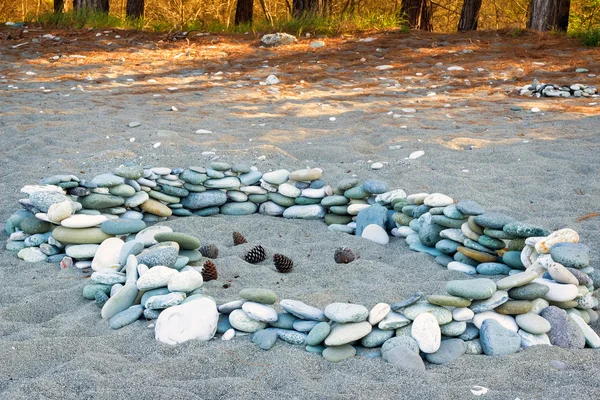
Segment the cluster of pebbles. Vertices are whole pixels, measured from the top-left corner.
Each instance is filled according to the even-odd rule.
[[[321,169],[283,170],[261,173],[254,167],[213,161],[209,168],[145,168],[132,164],[121,165],[113,173],[99,175],[87,182],[73,175],[52,176],[20,190],[28,197],[19,201],[23,208],[12,215],[4,225],[9,236],[6,247],[27,262],[57,262],[63,267],[91,273],[91,283],[83,287],[83,296],[102,306],[101,316],[116,330],[140,319],[155,320],[155,339],[172,345],[192,339],[210,340],[218,333],[226,340],[252,333],[252,341],[263,349],[270,349],[278,340],[302,346],[334,363],[355,355],[381,358],[401,368],[424,369],[423,359],[438,365],[450,362],[465,354],[506,355],[534,345],[554,345],[566,348],[600,347],[600,337],[587,325],[598,320],[597,275],[590,265],[590,249],[579,241],[578,233],[568,228],[552,232],[485,209],[472,200],[457,201],[441,193],[420,193],[408,195],[402,189],[390,190],[384,181],[347,179],[332,187],[323,181]],[[240,299],[219,306],[201,290],[204,280],[216,278],[216,270],[206,272],[205,256],[215,258],[219,251],[213,246],[201,246],[199,238],[159,225],[146,226],[173,216],[245,215],[255,213],[297,219],[324,219],[330,230],[353,234],[386,246],[392,236],[403,237],[411,250],[431,254],[439,265],[471,275],[509,275],[497,281],[483,277],[448,282],[445,294],[418,294],[369,307],[356,304],[334,303],[320,309],[293,299],[279,300],[276,293],[266,288],[246,288],[239,293]],[[345,248],[334,256],[348,262],[356,258]],[[291,268],[291,260],[283,257],[286,267]],[[251,263],[256,255],[247,254]]]
[[[523,96],[548,97],[566,97],[564,98],[573,97],[598,97],[598,91],[596,87],[578,83],[567,86],[563,86],[554,84],[547,84],[541,83],[535,80],[531,83],[522,87],[518,87],[519,94]]]

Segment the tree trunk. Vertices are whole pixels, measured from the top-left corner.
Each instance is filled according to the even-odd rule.
[[[240,24],[247,23],[252,23],[253,15],[253,0],[237,0],[235,19],[234,23],[236,26]]]
[[[54,13],[62,13],[64,9],[64,0],[54,0]]]
[[[431,19],[431,8],[428,0],[403,0],[400,11],[401,16],[406,19],[407,24],[412,28],[427,31],[432,31],[433,29]]]
[[[570,0],[532,0],[529,9],[529,17],[527,27],[533,30],[544,31],[553,30],[566,31],[568,27],[570,4]]]
[[[462,32],[467,31],[472,31],[477,30],[479,12],[482,4],[482,0],[464,0],[459,22],[458,27],[458,31]]]
[[[295,18],[302,18],[302,17],[314,15],[318,13],[319,5],[319,0],[293,0],[292,11],[292,16]]]
[[[132,19],[138,19],[143,18],[144,12],[144,0],[127,0],[126,7],[126,17]]]
[[[73,11],[81,11],[85,10],[87,11],[102,12],[108,14],[109,10],[109,0],[73,0]]]

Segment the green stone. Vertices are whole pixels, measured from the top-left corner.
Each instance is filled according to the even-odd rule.
[[[550,289],[549,286],[536,282],[533,282],[522,286],[513,288],[508,291],[508,294],[511,299],[518,300],[534,300],[538,298],[543,298],[547,294]]]
[[[90,300],[94,300],[97,292],[101,292],[107,295],[109,295],[111,290],[111,285],[99,284],[88,284],[83,287],[83,293],[82,293],[84,298]]]
[[[184,233],[176,232],[162,232],[155,235],[154,238],[157,242],[175,242],[179,244],[181,250],[194,250],[199,248],[201,244],[200,240],[193,236]],[[180,256],[188,256],[183,254],[180,250]]]
[[[44,233],[48,232],[52,230],[52,224],[48,222],[39,219],[35,217],[28,217],[20,222],[20,229],[27,234],[33,234]]]
[[[160,201],[162,201],[168,204],[171,203],[178,203],[181,201],[179,197],[173,196],[168,195],[154,190],[152,190],[148,193],[150,197]]]
[[[195,250],[180,250],[179,252],[179,256],[187,257],[189,259],[188,263],[194,263],[202,260],[203,258],[202,254],[199,251]]]
[[[404,206],[408,205],[408,200],[405,198],[394,198],[391,203],[393,208],[397,211],[401,211]]]
[[[407,318],[414,321],[417,317],[419,315],[423,313],[431,313],[436,319],[439,325],[443,325],[452,321],[452,313],[447,309],[443,307],[431,304],[425,301],[421,301],[402,309],[404,310],[399,311]]]
[[[517,251],[519,252],[523,250],[525,246],[525,239],[523,238],[519,238],[515,239],[511,239],[507,247],[509,251]]]
[[[463,223],[467,222],[466,219],[462,219],[464,220],[450,218],[444,215],[432,215],[431,220],[431,222],[444,227],[449,228],[457,229],[461,227]]]
[[[206,181],[207,179],[208,181],[208,177],[207,175],[203,173],[199,173],[188,169],[181,173],[179,176],[180,179],[190,184],[195,185],[200,185]]]
[[[343,192],[348,190],[358,185],[361,182],[357,179],[353,178],[348,178],[350,179],[345,179],[341,181],[337,184],[336,189]]]
[[[521,260],[521,252],[519,251],[507,251],[509,252],[505,252],[502,256],[502,261],[506,264],[512,268],[524,270],[525,268]]]
[[[295,199],[295,205],[310,205],[319,204],[321,203],[321,199],[310,198],[301,196]]]
[[[460,297],[444,295],[430,295],[426,297],[426,298],[429,303],[440,306],[459,307],[468,307],[471,305],[471,301],[467,299]]]
[[[490,249],[497,250],[505,248],[505,243],[501,240],[487,236],[488,235],[481,235],[478,240],[478,243]]]
[[[137,179],[143,176],[144,172],[143,167],[137,165],[129,166],[122,165],[114,171],[114,174],[123,178],[130,179]]]
[[[68,228],[61,226],[56,227],[51,235],[58,241],[65,244],[100,244],[105,240],[113,236],[105,233],[99,228],[95,227],[91,228]]]
[[[483,234],[488,236],[489,237],[499,239],[511,239],[515,238],[511,235],[502,230],[487,228],[483,229]]]
[[[329,213],[325,215],[324,222],[328,225],[336,224],[345,225],[351,222],[352,220],[352,216],[348,215],[339,215],[331,213]]]
[[[225,162],[221,162],[213,161],[215,162],[211,162],[210,167],[215,170],[218,171],[227,171],[232,168],[231,167],[230,164],[229,164]]]
[[[446,291],[451,295],[466,298],[466,299],[481,300],[491,297],[497,290],[495,282],[486,278],[478,278],[480,279],[459,280],[455,280],[447,282],[446,287]]]
[[[79,198],[78,201],[82,204],[83,208],[95,210],[99,210],[113,207],[117,207],[123,205],[125,201],[125,199],[121,197],[112,195],[102,194],[98,194],[92,193],[92,194]]]
[[[207,190],[205,186],[201,185],[196,185],[189,183],[184,183],[183,187],[187,190],[191,192],[203,192]]]
[[[268,289],[256,288],[247,288],[243,289],[239,292],[239,296],[243,299],[263,304],[267,304],[270,305],[275,303],[278,299],[277,294],[273,291]]]
[[[402,212],[397,212],[392,215],[392,218],[394,221],[396,223],[403,226],[408,226],[410,223],[414,218],[405,214]]]
[[[59,185],[58,186],[64,189],[74,188],[75,187],[79,186],[79,183],[77,182],[61,182],[57,184]]]
[[[257,204],[250,202],[236,202],[232,203],[226,203],[220,207],[220,213],[224,215],[249,215],[257,212],[258,208]]]
[[[330,362],[337,363],[342,361],[348,358],[354,357],[356,354],[356,349],[349,344],[344,344],[346,345],[338,346],[327,347],[322,351],[323,358]]]
[[[185,197],[189,195],[189,191],[186,189],[173,186],[166,185],[162,185],[161,192],[167,195],[178,197]]]
[[[332,196],[328,196],[324,198],[321,200],[321,204],[325,207],[338,206],[343,206],[348,204],[349,200],[349,199],[343,196],[338,195],[334,195]]]
[[[526,238],[529,237],[542,237],[550,235],[550,231],[544,228],[529,224],[525,223],[518,222],[515,222],[507,224],[503,227],[503,231],[513,236]]]
[[[364,199],[369,197],[371,195],[364,189],[363,185],[359,185],[349,189],[344,192],[344,196],[350,199]]]
[[[266,194],[251,194],[248,196],[248,200],[256,204],[261,204],[268,201],[269,199],[268,195]]]
[[[290,207],[294,205],[295,203],[295,199],[293,198],[282,195],[279,193],[268,193],[268,198],[275,203],[283,207]]]
[[[402,212],[403,214],[412,218],[413,216],[413,211],[420,206],[415,205],[407,205],[402,208]]]
[[[136,191],[135,190],[132,186],[125,184],[119,184],[121,185],[112,186],[109,190],[110,194],[117,196],[126,197],[130,197],[134,195],[135,195]]]
[[[344,205],[345,206],[331,206],[329,209],[330,212],[339,215],[348,215],[347,209],[348,211],[348,206]]]

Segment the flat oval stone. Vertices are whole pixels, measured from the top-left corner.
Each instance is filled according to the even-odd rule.
[[[160,233],[170,232],[174,232],[171,228],[167,226],[160,226],[151,226],[142,230],[136,234],[135,239],[143,243],[146,247],[157,243],[154,236]]]
[[[98,226],[107,220],[107,217],[102,215],[92,215],[76,214],[61,221],[61,225],[68,228],[86,228]]]
[[[510,300],[497,307],[493,310],[501,314],[508,315],[515,315],[524,314],[530,312],[533,306],[531,302],[523,300]]]
[[[203,283],[203,278],[201,274],[195,270],[190,269],[190,270],[181,271],[180,273],[175,275],[169,280],[168,285],[168,289],[172,292],[178,292],[189,293],[201,287]]]
[[[512,268],[524,270],[525,268],[521,259],[521,252],[519,251],[508,251],[502,255],[502,261],[506,264]]]
[[[476,275],[478,273],[477,272],[476,268],[470,265],[461,262],[455,261],[451,261],[453,262],[449,262],[447,266],[448,270],[457,271],[472,275]]]
[[[383,320],[391,310],[390,304],[382,303],[377,303],[369,312],[368,321],[373,325],[377,324]]]
[[[497,288],[495,282],[489,279],[483,278],[479,279],[459,280],[449,281],[446,285],[446,289],[448,293],[452,295],[469,299],[478,300],[489,298],[496,292]]]
[[[476,202],[471,200],[460,200],[456,205],[457,208],[461,213],[469,215],[480,215],[485,213],[485,209]]]
[[[257,212],[258,206],[251,202],[237,202],[235,203],[226,203],[220,207],[220,213],[226,215],[249,215]]]
[[[515,287],[523,286],[531,282],[538,277],[536,271],[525,271],[507,277],[500,280],[496,282],[496,285],[499,290],[506,290],[511,289]]]
[[[277,312],[277,320],[269,323],[269,325],[276,328],[287,329],[293,329],[295,323],[300,320],[293,315],[286,312]],[[247,300],[240,300],[245,302]]]
[[[103,319],[110,319],[115,315],[127,309],[132,306],[139,293],[135,283],[131,282],[127,282],[122,289],[115,294],[106,302],[102,308],[101,315]]]
[[[267,322],[275,322],[278,318],[277,312],[272,308],[263,304],[257,303],[251,301],[247,301],[242,305],[242,309],[246,314],[250,318],[258,321]]]
[[[378,323],[378,328],[384,330],[394,330],[401,327],[408,325],[412,322],[402,314],[391,311],[386,316],[383,320]]]
[[[464,341],[460,339],[449,339],[441,342],[440,347],[435,353],[430,353],[425,355],[425,359],[432,364],[441,365],[451,363],[461,357],[466,351],[467,347]]]
[[[289,171],[284,169],[274,171],[263,174],[262,179],[267,182],[271,184],[278,185],[285,183],[288,180],[290,173]]]
[[[94,257],[100,246],[101,245],[95,244],[85,244],[81,245],[71,245],[66,248],[66,255],[75,259],[90,259]]]
[[[109,326],[113,329],[119,329],[132,323],[138,320],[142,316],[144,309],[141,305],[133,305],[127,309],[120,312],[109,319]]]
[[[227,177],[219,179],[210,179],[204,182],[204,186],[211,189],[231,189],[240,188],[241,184],[240,180],[236,177]]]
[[[305,332],[309,332],[320,322],[314,321],[296,320],[292,326],[293,330],[304,333]]]
[[[441,334],[447,337],[457,337],[461,335],[465,332],[467,325],[465,321],[452,321],[452,322],[440,326]]]
[[[179,273],[178,271],[168,267],[164,266],[155,266],[140,276],[136,283],[138,290],[145,291],[155,289],[167,286],[171,278]]]
[[[82,228],[78,229],[72,228],[67,228],[62,226],[58,226],[53,231],[52,236],[58,241],[65,244],[99,244],[112,236],[105,233],[99,228]]]
[[[104,240],[97,250],[92,261],[92,270],[96,271],[100,271],[104,269],[117,269],[120,267],[119,258],[122,246],[125,244],[121,239],[112,237]]]
[[[276,331],[271,329],[262,329],[255,332],[252,336],[252,342],[258,345],[261,349],[265,350],[269,350],[275,345],[278,336]]]
[[[423,201],[424,204],[431,207],[445,207],[450,205],[454,203],[454,200],[450,197],[446,195],[439,193],[434,193],[427,196]]]
[[[366,321],[361,322],[347,323],[338,323],[333,325],[329,334],[325,340],[325,346],[340,346],[361,339],[369,334],[373,327]]]
[[[307,305],[301,301],[286,299],[280,301],[280,306],[287,312],[299,318],[308,320],[323,321],[327,321],[323,311],[317,308]]]
[[[146,265],[151,268],[157,266],[173,267],[177,260],[179,247],[175,242],[164,242],[149,248],[145,250],[137,256],[138,263]]]
[[[588,267],[590,264],[590,250],[588,246],[578,243],[559,243],[551,247],[550,254],[554,261],[561,264],[566,267],[580,269]]]
[[[483,227],[487,228],[498,229],[502,230],[504,226],[511,223],[516,222],[514,218],[501,213],[493,212],[486,212],[486,213],[479,215],[474,218],[475,223]]]
[[[124,198],[108,194],[99,194],[93,193],[89,195],[84,197],[80,197],[78,200],[82,205],[84,209],[100,210],[123,205],[125,202]]]
[[[486,275],[507,275],[512,270],[507,264],[492,262],[494,263],[482,263],[478,265],[476,269],[479,274]]]
[[[152,199],[148,199],[140,206],[142,210],[148,213],[161,217],[167,217],[172,215],[173,211],[167,206],[156,200]]]
[[[329,334],[332,327],[326,322],[319,322],[311,329],[306,339],[306,345],[316,346],[322,343]]]
[[[509,300],[508,294],[506,291],[498,290],[488,299],[475,301],[469,308],[475,313],[480,313],[493,310],[498,307],[505,303]]]
[[[549,322],[552,328],[546,333],[552,345],[564,348],[584,348],[585,344],[585,339],[583,331],[581,329],[565,311],[555,306],[549,306],[541,312],[541,316]]]
[[[288,219],[321,219],[325,217],[326,211],[324,207],[320,205],[296,205],[286,209],[283,216]]]
[[[204,192],[194,192],[189,194],[186,198],[182,199],[181,203],[185,208],[193,210],[217,206],[221,206],[227,202],[227,196],[225,192],[218,190],[208,190]]]
[[[385,229],[378,225],[374,224],[370,224],[365,227],[361,235],[362,238],[369,240],[381,245],[387,245],[389,242],[389,237]]]
[[[412,325],[411,330],[411,336],[417,341],[420,350],[424,353],[434,353],[439,349],[441,341],[441,333],[437,319],[431,313],[422,313],[417,316]]]
[[[203,173],[199,173],[188,169],[189,170],[184,170],[179,176],[180,179],[184,181],[193,185],[201,185],[208,179],[207,175]]]
[[[459,307],[468,307],[471,305],[471,301],[467,299],[461,297],[442,295],[430,295],[426,297],[426,298],[429,303],[440,306]]]
[[[316,180],[321,178],[322,174],[322,170],[317,168],[307,169],[298,170],[294,171],[289,174],[289,179],[293,181],[311,181]]]
[[[305,345],[307,334],[293,330],[281,329],[276,329],[277,334],[278,338],[287,343],[294,345]]]
[[[44,233],[48,232],[52,229],[52,225],[50,223],[41,220],[35,217],[24,218],[20,224],[21,230],[27,234],[33,234]]]
[[[361,305],[344,303],[332,303],[326,307],[324,313],[326,317],[333,321],[342,323],[351,322],[359,322],[364,321],[368,318],[369,312],[367,308]]]
[[[182,303],[186,297],[186,294],[182,292],[173,292],[166,294],[162,295],[158,295],[150,297],[144,304],[144,308],[149,309],[165,309],[171,307],[176,306]]]
[[[518,300],[534,300],[538,298],[543,298],[547,294],[550,289],[549,287],[543,284],[534,282],[522,286],[510,289],[508,293],[511,299]]]
[[[284,212],[286,209],[286,207],[281,206],[271,201],[266,201],[261,204],[259,208],[259,213],[264,215],[275,216],[282,216]]]
[[[556,302],[565,302],[573,300],[578,296],[579,292],[578,287],[572,284],[561,284],[550,280],[538,278],[538,279],[533,280],[533,282],[542,284],[548,287],[549,290],[544,297],[544,299],[549,301]]]
[[[259,182],[263,175],[261,172],[257,171],[249,171],[251,172],[240,174],[238,177],[243,185],[250,186],[255,184]]]
[[[163,242],[168,242],[170,241],[178,243],[181,249],[186,250],[192,250],[200,248],[201,243],[199,239],[193,236],[184,233],[174,232],[161,232],[154,235],[154,240],[160,243]]]
[[[363,182],[363,187],[365,191],[371,194],[381,194],[385,193],[388,189],[388,184],[385,182],[377,180],[372,179],[368,179]]]
[[[483,351],[486,355],[495,356],[506,355],[516,353],[519,349],[521,345],[521,338],[515,331],[507,329],[493,319],[489,319],[484,321],[483,322],[480,331],[480,341]]]
[[[254,288],[245,288],[240,291],[239,294],[240,297],[249,301],[264,304],[274,304],[278,299],[277,294],[273,291],[268,289]]]
[[[489,319],[493,319],[499,323],[504,327],[514,332],[518,332],[518,326],[512,316],[500,314],[493,311],[488,311],[480,313],[474,315],[472,322],[478,329],[481,329],[482,324],[485,320]]]
[[[356,354],[356,350],[352,345],[347,344],[345,345],[330,347],[325,348],[322,353],[323,357],[328,361],[335,363],[340,362],[348,358],[354,357]]]
[[[102,223],[100,229],[105,233],[111,235],[124,235],[138,232],[147,227],[144,221],[139,220],[119,219],[117,220],[109,220]]]
[[[505,232],[515,237],[522,237],[524,238],[542,236],[546,236],[550,235],[550,231],[544,228],[529,224],[518,222],[513,222],[505,225],[502,229]]]
[[[338,206],[347,205],[349,201],[349,199],[343,196],[339,195],[335,195],[331,196],[327,196],[325,197],[321,200],[321,205],[325,206],[323,207],[327,207]]]
[[[439,325],[442,325],[448,323],[452,320],[452,316],[451,312],[447,309],[439,306],[433,305],[427,302],[418,302],[414,304],[407,307],[401,311],[403,315],[409,319],[414,321],[420,314],[427,313],[433,315],[437,320]]]
[[[229,321],[232,327],[240,331],[244,332],[253,333],[266,328],[267,324],[264,322],[258,321],[251,318],[243,311],[238,309],[233,311],[229,315]]]
[[[18,258],[23,260],[27,262],[33,262],[31,263],[46,261],[47,257],[39,248],[35,247],[27,247],[29,248],[24,248],[20,250],[17,254]]]
[[[379,328],[374,328],[368,335],[361,339],[362,346],[369,348],[379,347],[386,341],[394,336],[395,332],[394,330],[383,330]]]
[[[519,315],[517,315],[515,319],[516,322],[519,327],[527,332],[535,335],[544,334],[550,331],[551,327],[550,322],[538,315],[534,313],[529,312]]]

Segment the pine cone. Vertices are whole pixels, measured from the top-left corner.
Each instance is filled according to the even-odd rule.
[[[209,245],[206,245],[199,248],[199,252],[203,255],[201,256],[207,257],[212,259],[216,259],[218,256],[218,248],[213,244]]]
[[[286,273],[290,271],[292,269],[293,265],[293,261],[289,258],[281,254],[274,254],[273,259],[275,266],[278,271],[282,273]]]
[[[351,262],[359,258],[359,254],[354,252],[350,248],[346,247],[341,247],[336,249],[334,255],[334,259],[336,263],[341,263],[346,264]]]
[[[234,246],[240,245],[246,243],[247,243],[247,241],[243,235],[239,232],[236,231],[232,233]]]
[[[248,263],[255,264],[264,261],[266,257],[266,253],[264,248],[260,245],[257,245],[245,254],[245,261],[250,262]]]
[[[204,263],[202,272],[203,280],[205,282],[218,279],[218,275],[217,271],[216,266],[212,261],[208,260]]]

